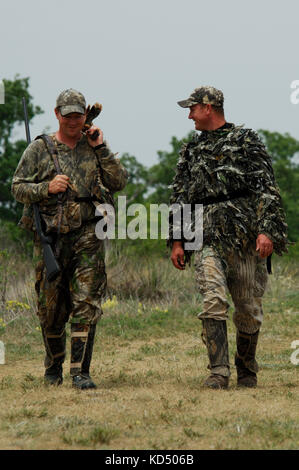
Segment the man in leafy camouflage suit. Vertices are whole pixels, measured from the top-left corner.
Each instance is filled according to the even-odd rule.
[[[62,367],[65,357],[65,324],[69,319],[71,323],[71,361],[70,370],[74,387],[81,389],[95,388],[95,385],[90,376],[89,371],[97,322],[102,314],[101,302],[106,286],[103,240],[99,240],[95,234],[95,207],[102,203],[113,203],[112,194],[125,186],[127,174],[117,158],[111,152],[99,128],[93,126],[85,133],[81,133],[86,119],[86,104],[84,96],[76,90],[70,89],[61,92],[57,99],[55,113],[59,123],[59,129],[56,133],[36,139],[27,147],[17,167],[12,184],[12,192],[16,200],[24,204],[24,210],[20,225],[35,232],[34,255],[36,263],[36,282],[35,286],[38,298],[38,313],[46,351],[45,366],[45,382],[52,384],[62,384]],[[32,212],[32,203],[38,203],[41,216],[46,234],[51,234],[55,240],[55,251],[61,271],[56,280],[48,282],[39,238],[37,234]],[[99,135],[94,141],[92,137],[96,131]]]
[[[267,280],[267,259],[273,251],[279,255],[286,251],[287,239],[285,217],[278,188],[275,182],[271,159],[256,132],[225,121],[223,106],[224,99],[221,91],[209,86],[195,89],[188,99],[178,102],[181,107],[190,109],[189,118],[194,121],[196,130],[202,131],[200,135],[196,134],[190,142],[182,147],[173,184],[171,203],[176,203],[178,207],[188,204],[203,204],[203,244],[201,249],[195,252],[195,269],[198,286],[203,299],[203,310],[198,316],[203,322],[203,339],[207,347],[211,374],[205,382],[206,387],[217,388],[228,388],[230,373],[226,322],[228,315],[227,288],[230,292],[235,308],[233,318],[237,331],[237,350],[235,358],[239,386],[253,387],[257,385],[257,375],[258,367],[255,357],[259,331],[263,320],[262,300]],[[173,247],[171,258],[175,268],[185,269],[185,256],[191,256],[184,248],[186,239],[175,240],[176,226],[178,218],[173,217],[170,232],[169,244]]]

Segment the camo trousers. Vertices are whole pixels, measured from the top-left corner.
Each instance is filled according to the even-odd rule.
[[[78,230],[61,235],[59,241],[59,254],[58,262],[62,271],[56,280],[51,282],[47,281],[40,243],[35,242],[34,249],[34,255],[36,262],[36,281],[35,286],[38,303],[38,316],[42,327],[48,333],[57,334],[63,330],[66,322],[90,324],[96,324],[102,313],[101,301],[106,289],[106,276],[104,258],[104,246],[103,241],[98,239],[95,234],[95,223],[85,225]]]
[[[249,334],[252,334],[259,330],[263,320],[262,299],[266,286],[268,276],[266,266],[266,259],[261,259],[253,247],[243,259],[236,253],[230,253],[225,258],[221,258],[217,251],[210,246],[206,246],[200,251],[195,254],[195,265],[196,279],[199,290],[203,298],[203,311],[198,314],[198,319],[211,318],[218,320],[227,320],[229,305],[227,292],[230,292],[235,309],[233,315],[233,320],[235,325],[238,330]]]

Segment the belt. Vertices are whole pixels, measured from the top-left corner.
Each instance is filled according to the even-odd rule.
[[[250,192],[249,190],[242,191],[240,190],[231,193],[227,195],[220,195],[216,197],[211,196],[203,199],[197,202],[197,204],[199,204],[208,205],[227,201],[229,200],[233,200],[242,197],[249,197],[251,193]]]
[[[87,196],[85,197],[75,197],[74,200],[76,202],[90,202],[98,200],[96,196]]]

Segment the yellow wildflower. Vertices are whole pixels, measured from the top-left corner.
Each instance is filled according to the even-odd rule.
[[[118,303],[116,296],[115,295],[111,298],[113,299],[108,299],[102,304],[102,308],[107,309],[111,309],[115,307],[115,306],[119,304]]]
[[[30,310],[30,306],[28,304],[21,302],[20,302],[16,300],[8,300],[10,301],[6,301],[6,309],[9,310],[15,309],[16,310],[20,309],[25,310],[23,309]]]

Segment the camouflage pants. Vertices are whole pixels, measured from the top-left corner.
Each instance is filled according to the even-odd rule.
[[[90,324],[96,324],[102,313],[101,301],[106,289],[106,276],[104,258],[104,243],[95,236],[95,223],[85,225],[77,231],[67,233],[60,236],[59,245],[60,253],[58,261],[61,268],[61,272],[57,279],[49,283],[46,279],[45,267],[40,244],[36,242],[34,246],[34,256],[36,260],[36,282],[35,287],[38,300],[38,315],[41,325],[47,333],[54,334],[63,331],[66,322]]]
[[[266,266],[266,259],[260,258],[254,248],[243,258],[234,253],[229,254],[223,260],[214,248],[207,246],[195,254],[195,265],[196,279],[199,290],[203,298],[203,311],[197,315],[199,319],[210,318],[217,320],[226,320],[228,317],[228,311],[229,305],[227,295],[227,290],[231,295],[235,309],[233,315],[233,320],[235,325],[238,330],[249,334],[252,334],[259,330],[263,320],[262,299],[266,286],[268,276]]]

